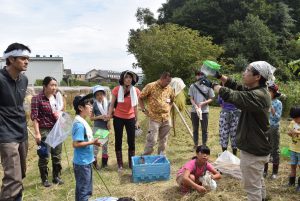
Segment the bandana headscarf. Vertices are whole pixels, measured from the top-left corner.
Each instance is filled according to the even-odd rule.
[[[249,64],[251,66],[259,72],[261,76],[262,76],[268,81],[275,80],[275,78],[273,74],[275,71],[277,69],[268,63],[264,61],[256,61]]]

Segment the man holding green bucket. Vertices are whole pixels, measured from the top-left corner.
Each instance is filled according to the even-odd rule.
[[[205,85],[212,88],[215,92],[219,94],[223,100],[233,104],[242,111],[239,122],[237,132],[237,145],[240,150],[240,164],[244,186],[244,188],[247,193],[248,200],[255,201],[265,200],[266,196],[266,192],[263,175],[264,165],[269,159],[269,157],[271,150],[271,145],[267,136],[267,132],[270,126],[269,123],[269,113],[271,106],[271,98],[267,88],[266,81],[274,79],[273,75],[275,68],[265,61],[257,61],[249,64],[243,73],[243,85],[238,84],[227,76],[221,75],[218,71],[213,75],[224,83],[224,87],[217,84],[214,84],[206,78],[203,78],[200,82]]]

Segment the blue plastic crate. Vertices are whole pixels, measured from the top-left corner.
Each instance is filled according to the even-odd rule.
[[[132,159],[132,175],[133,181],[134,183],[141,182],[148,182],[160,180],[168,180],[170,177],[170,163],[166,156],[160,155],[150,155],[146,156],[133,156]]]

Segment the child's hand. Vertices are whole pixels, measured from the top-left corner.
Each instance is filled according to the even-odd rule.
[[[272,106],[271,108],[271,112],[273,116],[274,115],[276,111],[275,110]]]
[[[136,121],[135,126],[135,128],[139,128],[139,124],[138,121]]]
[[[93,144],[97,146],[101,146],[101,144],[99,140],[97,139],[99,138],[97,138],[93,140]]]
[[[206,188],[200,185],[197,185],[196,190],[200,193],[206,193],[207,192]]]
[[[293,137],[293,132],[294,134],[293,130],[289,130],[291,131],[288,131],[288,135],[291,137]]]

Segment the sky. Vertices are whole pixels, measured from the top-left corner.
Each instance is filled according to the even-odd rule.
[[[138,7],[148,8],[157,16],[157,11],[166,0],[49,0],[0,0],[0,16],[1,22],[0,45],[0,51],[3,52],[9,44],[16,42],[29,46],[32,51],[31,56],[40,55],[50,56],[50,55],[63,57],[65,69],[72,69],[72,73],[85,73],[93,69],[112,70],[117,71],[132,70],[132,64],[136,61],[133,55],[129,55],[127,48],[128,34],[130,29],[135,29],[140,26],[136,19],[135,14]],[[133,70],[139,73],[140,70]]]

